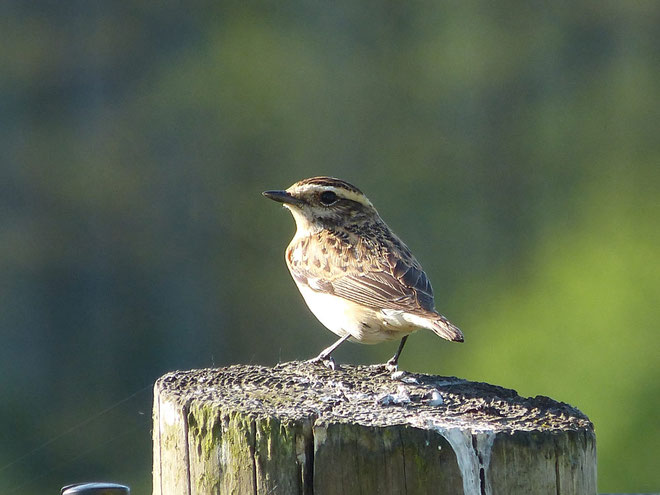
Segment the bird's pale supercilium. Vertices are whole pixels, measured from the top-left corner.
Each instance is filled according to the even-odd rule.
[[[290,272],[309,308],[322,324],[341,338],[322,352],[313,361],[322,361],[335,366],[330,355],[345,340],[371,344],[401,338],[397,352],[387,363],[388,368],[396,369],[401,352],[409,334],[419,329],[428,329],[444,339],[461,343],[465,339],[460,330],[435,310],[433,290],[426,274],[407,246],[390,230],[367,197],[356,187],[342,180],[329,177],[314,177],[297,182],[285,190],[264,191],[264,196],[281,203],[292,212],[298,229],[286,250],[285,259]]]

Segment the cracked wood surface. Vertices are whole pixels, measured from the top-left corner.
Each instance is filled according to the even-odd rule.
[[[503,493],[596,494],[596,452],[593,426],[585,415],[569,405],[545,397],[523,398],[510,389],[455,378],[403,372],[392,374],[379,367],[344,365],[333,371],[315,364],[292,362],[271,367],[236,365],[225,368],[170,372],[159,379],[154,387],[154,494],[377,494],[450,494],[489,495]]]

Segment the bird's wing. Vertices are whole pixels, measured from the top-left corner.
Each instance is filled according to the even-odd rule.
[[[353,302],[377,309],[389,309],[421,314],[427,314],[434,311],[433,289],[428,278],[419,264],[402,243],[397,250],[390,249],[379,252],[377,256],[371,256],[372,250],[365,250],[358,246],[342,243],[335,249],[330,249],[322,257],[320,249],[304,249],[303,252],[311,254],[299,263],[291,263],[290,269],[294,278],[309,285],[312,289],[333,294]]]
[[[399,260],[397,264],[389,269],[384,267],[380,270],[369,271],[358,275],[346,275],[335,279],[332,283],[335,295],[374,308],[401,310],[413,313],[432,311],[434,306],[433,293],[430,282],[421,267],[417,267]]]

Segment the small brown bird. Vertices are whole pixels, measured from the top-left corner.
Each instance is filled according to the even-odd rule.
[[[347,340],[370,344],[401,338],[397,352],[386,364],[387,369],[396,369],[400,355],[409,334],[421,328],[428,329],[448,341],[463,342],[464,338],[460,330],[435,310],[433,291],[429,279],[407,246],[390,230],[366,196],[356,187],[342,180],[329,177],[314,177],[297,182],[285,190],[264,191],[263,196],[281,203],[292,212],[298,229],[286,250],[285,259],[291,274],[309,308],[322,324],[341,338],[311,361],[322,361],[334,368],[334,362],[330,355],[340,344]]]

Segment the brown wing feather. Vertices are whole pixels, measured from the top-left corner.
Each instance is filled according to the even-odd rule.
[[[432,297],[404,284],[389,273],[382,271],[380,272],[371,272],[360,276],[348,275],[337,279],[332,282],[335,294],[346,299],[376,308],[395,309],[413,313],[433,311]]]
[[[311,288],[331,293],[354,302],[375,308],[393,309],[420,314],[435,313],[433,291],[429,280],[421,266],[402,242],[397,238],[379,239],[378,246],[368,245],[364,237],[357,236],[346,239],[345,235],[337,236],[330,232],[321,232],[316,235],[300,240],[295,244],[290,246],[288,256],[292,259],[291,250],[298,250],[296,258],[300,262],[290,265],[292,275],[300,281],[306,280]],[[358,272],[348,273],[348,265],[359,268]]]

